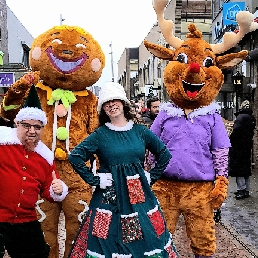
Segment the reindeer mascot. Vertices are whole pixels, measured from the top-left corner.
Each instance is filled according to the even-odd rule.
[[[237,20],[239,27],[239,33],[225,33],[223,42],[218,44],[209,44],[202,39],[202,34],[194,24],[189,24],[187,40],[183,41],[172,34],[173,22],[165,20],[163,15],[167,0],[154,0],[154,8],[157,14],[159,26],[167,42],[174,50],[145,41],[145,45],[151,53],[161,59],[170,60],[164,71],[164,82],[171,101],[161,105],[159,114],[150,129],[166,144],[172,155],[170,162],[165,171],[163,178],[156,183],[153,187],[164,211],[169,230],[174,233],[180,213],[184,216],[187,234],[191,242],[191,248],[196,258],[214,257],[216,243],[213,214],[214,210],[219,208],[227,196],[228,178],[228,151],[230,143],[226,130],[219,112],[220,106],[213,101],[223,85],[223,75],[221,69],[230,69],[246,58],[248,51],[217,56],[237,44],[245,34],[258,28],[258,24],[253,22],[253,15],[246,11],[238,13]]]
[[[86,87],[93,85],[101,76],[105,61],[104,53],[96,40],[90,34],[80,27],[63,25],[54,27],[38,36],[33,42],[30,53],[30,64],[34,72],[27,74],[12,85],[5,96],[2,107],[2,116],[12,120],[22,105],[25,97],[29,88],[32,84],[36,85],[42,108],[47,114],[48,123],[45,127],[42,141],[54,152],[56,165],[61,179],[69,186],[69,193],[66,198],[62,203],[51,204],[45,200],[40,206],[46,216],[42,223],[42,227],[47,241],[51,247],[50,258],[59,258],[58,231],[59,217],[62,210],[65,216],[66,238],[65,252],[64,257],[67,257],[69,251],[73,240],[80,225],[79,216],[84,210],[91,198],[92,191],[89,185],[84,182],[77,173],[74,172],[67,158],[71,150],[98,127],[97,100],[96,96],[90,91],[86,90]]]

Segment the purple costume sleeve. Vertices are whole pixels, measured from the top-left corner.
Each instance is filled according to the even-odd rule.
[[[227,148],[231,147],[231,146],[227,131],[224,124],[222,119],[220,115],[216,113],[213,115],[214,119],[214,126],[212,127],[211,136],[211,150],[221,149],[223,148]]]
[[[220,149],[217,149],[212,151],[213,163],[216,177],[218,176],[222,176],[228,178],[228,154],[229,148],[224,148]]]

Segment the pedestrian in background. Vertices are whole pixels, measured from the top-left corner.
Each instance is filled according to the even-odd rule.
[[[147,104],[148,112],[146,112],[142,115],[142,119],[146,125],[150,128],[150,127],[157,116],[159,112],[160,101],[158,97],[152,97],[147,100]]]
[[[236,118],[233,126],[233,130],[230,136],[231,147],[229,151],[229,176],[236,177],[236,182],[237,190],[235,193],[235,197],[237,200],[249,197],[250,195],[250,186],[251,166],[252,161],[251,157],[252,153],[253,141],[254,130],[256,125],[256,121],[249,101],[245,100],[240,106],[240,110],[235,113]]]
[[[177,256],[171,235],[167,229],[159,203],[151,189],[151,185],[159,179],[171,157],[166,147],[146,126],[134,123],[130,110],[130,103],[122,86],[116,83],[109,83],[101,88],[98,105],[100,127],[77,146],[73,150],[69,156],[69,161],[75,170],[89,184],[96,187],[91,200],[88,211],[73,245],[69,258],[86,257],[149,257],[176,258]],[[149,173],[145,173],[143,166],[146,147],[157,157],[155,167]],[[98,156],[100,167],[96,176],[92,173],[85,163],[94,153]]]
[[[4,126],[0,126],[0,178],[0,256],[3,257],[6,249],[11,258],[47,258],[49,254],[50,249],[44,238],[44,235],[37,217],[35,206],[39,195],[51,202],[63,200],[68,192],[67,186],[60,180],[55,168],[54,160],[54,156],[51,150],[39,140],[47,123],[46,114],[42,111],[35,87],[32,86],[24,107],[17,113],[15,120],[17,129]]]

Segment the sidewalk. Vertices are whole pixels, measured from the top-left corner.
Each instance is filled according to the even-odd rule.
[[[215,255],[215,258],[252,258],[256,257],[252,255],[233,237],[221,224],[217,223],[215,227],[216,232],[216,236],[217,242],[216,240],[217,247]],[[193,258],[193,254],[189,246],[190,244],[189,240],[187,237],[184,224],[182,216],[180,219],[173,237],[180,258],[184,257],[185,258]],[[233,229],[231,229],[233,234],[235,233]],[[239,236],[241,240],[241,236]]]
[[[228,199],[227,199],[221,208],[222,216],[221,223],[217,223],[215,227],[217,242],[217,247],[215,255],[215,258],[236,258],[240,257],[245,258],[254,258],[258,257],[258,170],[253,170],[253,174],[251,178],[251,186],[250,197],[242,200],[237,200],[233,197],[236,190],[235,178],[229,177]],[[174,235],[174,241],[180,256],[186,258],[193,258],[192,252],[189,246],[190,242],[186,234],[183,218],[181,217]],[[248,252],[249,249],[252,253]]]
[[[236,185],[235,178],[229,177],[230,182],[228,192],[228,197],[221,209],[222,213],[222,218],[237,232],[242,236],[245,241],[255,249],[258,250],[258,171],[254,170],[251,178],[250,195],[252,195],[248,198],[240,200],[236,200],[234,193],[236,190]]]

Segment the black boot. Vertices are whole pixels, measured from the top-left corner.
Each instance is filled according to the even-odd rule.
[[[235,198],[238,200],[243,199],[249,197],[249,191],[247,196],[247,191],[245,190],[239,190],[237,194],[236,193]]]
[[[245,189],[245,198],[248,198],[250,195],[249,191],[246,191]]]
[[[216,223],[220,222],[221,218],[221,210],[220,209],[216,209],[218,210],[214,211],[214,220]]]
[[[239,193],[240,189],[239,191],[238,189],[235,193],[234,191],[234,195],[240,194]]]

